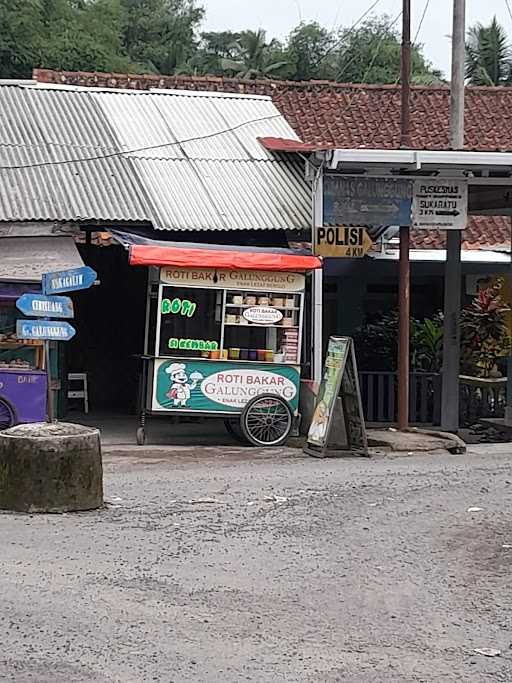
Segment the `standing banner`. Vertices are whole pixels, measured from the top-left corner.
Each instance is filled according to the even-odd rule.
[[[303,452],[316,457],[326,457],[330,455],[345,454],[369,455],[353,340],[349,337],[340,337],[330,336],[325,363],[312,420]],[[346,440],[345,444],[331,444],[330,439],[337,397],[340,397]]]

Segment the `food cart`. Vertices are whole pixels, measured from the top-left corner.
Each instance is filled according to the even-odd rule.
[[[21,340],[16,337],[16,320],[19,316],[15,303],[17,298],[29,289],[28,287],[10,283],[0,283],[0,431],[18,423],[40,422],[46,419],[47,374],[44,368],[44,357],[42,341]]]
[[[277,252],[252,251],[136,245],[130,248],[130,264],[151,266],[149,279],[140,409],[140,425],[137,431],[137,444],[144,445],[146,437],[146,417],[161,415],[187,415],[221,417],[232,435],[258,446],[276,446],[285,442],[298,415],[305,285],[305,271],[322,266],[320,260],[311,256],[295,255],[286,250]]]

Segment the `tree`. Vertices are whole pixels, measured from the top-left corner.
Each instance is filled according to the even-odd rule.
[[[240,57],[239,52],[239,43],[242,33],[229,31],[223,31],[219,32],[202,32],[199,47],[194,55],[188,62],[188,70],[197,73],[201,74],[222,75],[225,71],[222,64],[223,60],[231,60],[235,61]]]
[[[273,40],[269,43],[266,42],[266,33],[262,28],[255,31],[246,30],[240,33],[235,50],[235,59],[228,58],[222,59],[222,66],[225,72],[231,73],[238,77],[248,79],[252,78],[277,77],[282,70],[287,66],[288,62],[281,44],[277,40]]]
[[[42,25],[41,6],[39,0],[0,0],[0,78],[30,78],[33,65],[39,64]]]
[[[466,47],[466,77],[471,85],[484,85],[489,86],[510,85],[512,81],[512,54],[505,30],[494,17],[489,26],[484,26],[480,23],[475,24],[468,31]]]
[[[328,78],[333,78],[333,68],[328,58],[332,52],[335,42],[335,38],[332,33],[315,22],[306,23],[301,22],[291,33],[288,39],[287,47],[288,63],[290,72],[289,77],[295,80],[306,80]]]
[[[195,0],[121,0],[125,13],[125,25],[123,33],[123,45],[130,59],[139,70],[167,74],[173,74],[190,60],[197,50],[196,30],[204,14],[203,8],[197,5]]]
[[[397,81],[400,75],[400,66],[401,44],[400,37],[389,17],[383,15],[382,17],[368,20],[354,30],[342,29],[339,36],[336,62],[335,79],[342,82],[364,83],[393,83]],[[430,84],[441,81],[443,74],[433,68],[423,55],[419,46],[414,45],[411,52],[412,82]]]
[[[122,45],[122,32],[124,21],[124,13],[119,0],[43,0],[41,4],[42,8],[42,45],[38,66],[57,69],[95,71],[125,71],[129,69],[130,63]]]

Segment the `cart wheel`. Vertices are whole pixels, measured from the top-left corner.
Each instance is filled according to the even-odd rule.
[[[0,430],[6,429],[14,425],[15,421],[15,417],[14,412],[9,403],[0,397]]]
[[[240,420],[237,416],[237,418],[224,418],[224,424],[227,431],[232,438],[241,443],[247,445],[247,440],[241,430]]]
[[[146,433],[144,428],[140,426],[137,430],[136,435],[137,445],[141,446],[145,445],[146,441]]]
[[[248,441],[256,446],[278,446],[285,443],[291,431],[293,420],[292,412],[287,402],[278,395],[270,394],[262,394],[251,399],[246,405],[241,415],[240,422],[242,432]]]

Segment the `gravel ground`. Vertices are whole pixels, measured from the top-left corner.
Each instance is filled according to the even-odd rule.
[[[105,470],[107,509],[88,513],[57,515],[0,514],[1,681],[49,683],[234,682],[388,682],[512,681],[511,616],[512,512],[509,501],[512,490],[511,447],[484,447],[463,456],[427,455],[399,458],[316,460],[298,456],[296,451],[259,452],[247,449],[203,449],[173,457],[143,458],[139,456],[106,459]],[[501,656],[488,657],[474,652],[474,648],[497,648]]]

